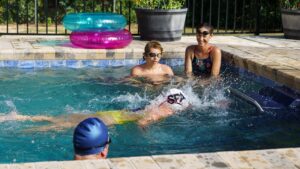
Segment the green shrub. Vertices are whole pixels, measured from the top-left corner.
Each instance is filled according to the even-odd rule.
[[[133,1],[136,6],[136,7],[152,9],[181,9],[183,6],[185,2],[185,0],[135,0]]]
[[[300,9],[300,0],[281,0],[282,7],[288,9]]]

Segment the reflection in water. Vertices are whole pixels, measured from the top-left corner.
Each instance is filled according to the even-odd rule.
[[[53,47],[57,46],[60,46],[71,47],[72,45],[70,41],[68,40],[63,39],[59,40],[40,40],[36,43],[32,45],[50,46],[55,46]]]

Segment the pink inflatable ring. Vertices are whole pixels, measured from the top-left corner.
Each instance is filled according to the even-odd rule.
[[[132,40],[132,36],[130,32],[124,29],[125,30],[121,30],[112,32],[99,32],[95,31],[83,32],[79,32],[73,31],[70,36],[71,43],[77,46],[85,48],[98,49],[112,49],[121,48],[125,47],[130,44]]]

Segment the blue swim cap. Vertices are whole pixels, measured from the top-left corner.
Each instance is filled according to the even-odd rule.
[[[73,136],[73,142],[75,153],[79,155],[88,155],[95,154],[99,153],[103,151],[107,143],[109,143],[109,139],[107,126],[99,119],[94,117],[92,117],[86,119],[79,123],[75,129]]]

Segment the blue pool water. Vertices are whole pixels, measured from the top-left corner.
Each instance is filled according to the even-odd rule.
[[[112,143],[110,146],[109,157],[136,156],[144,155],[163,154],[206,152],[290,147],[300,146],[300,117],[298,112],[281,111],[260,113],[252,106],[241,100],[232,98],[226,92],[231,85],[243,91],[256,91],[265,85],[242,76],[233,71],[227,71],[225,81],[220,85],[204,87],[198,86],[190,82],[180,88],[192,99],[193,108],[153,124],[143,130],[134,123],[113,126],[109,128]],[[114,80],[129,75],[129,68],[123,67],[122,68],[92,69],[69,69],[65,68],[57,69],[8,69],[2,68],[0,72],[0,114],[6,115],[14,111],[24,115],[43,115],[56,116],[64,114],[81,113],[91,114],[95,112],[105,110],[132,109],[145,106],[162,91],[175,86],[173,82],[163,87],[150,88],[144,85],[135,85],[124,83],[119,83]],[[0,123],[0,163],[25,162],[59,160],[71,160],[73,156],[72,137],[73,128],[60,131],[36,132],[30,130],[32,129],[49,124],[45,122],[27,122],[8,121]],[[224,100],[232,103],[227,108],[217,103]],[[181,72],[181,68],[176,68],[177,72]]]

